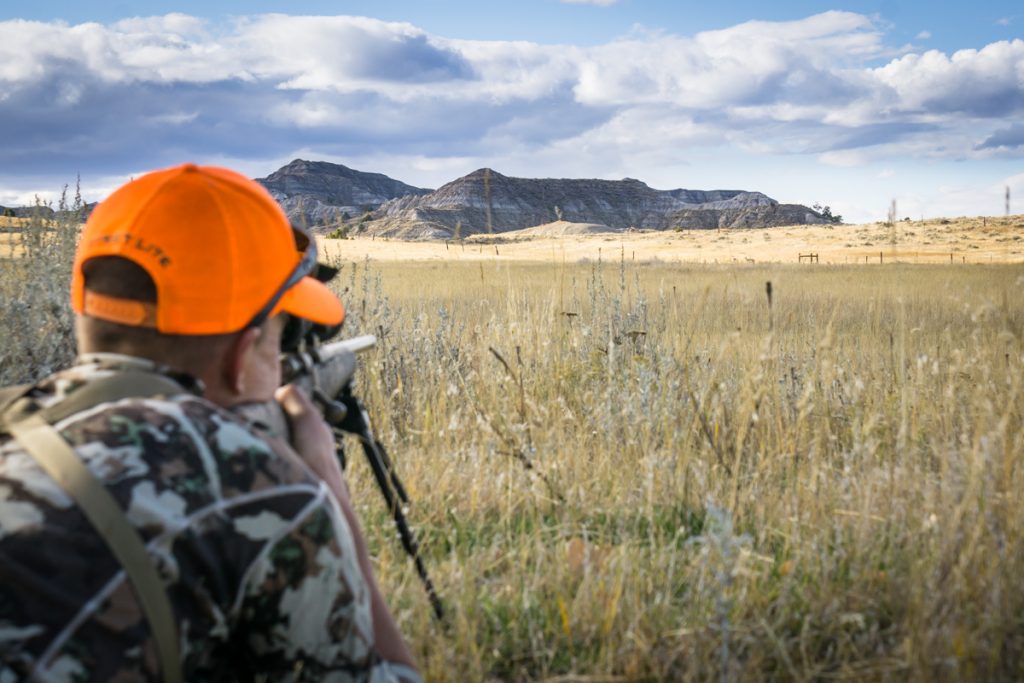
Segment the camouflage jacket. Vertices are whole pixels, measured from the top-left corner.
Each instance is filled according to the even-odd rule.
[[[414,671],[379,660],[374,649],[369,588],[357,562],[351,529],[326,486],[294,459],[282,456],[236,416],[188,392],[165,399],[131,399],[107,403],[62,420],[54,425],[118,502],[142,538],[164,582],[178,626],[186,681],[379,681],[418,680]],[[0,437],[0,683],[25,680],[138,682],[161,680],[154,642],[131,585],[105,543],[66,494],[8,437]],[[103,354],[43,381],[33,391],[42,405],[54,402],[90,378],[102,376],[123,365],[156,369],[147,362]]]

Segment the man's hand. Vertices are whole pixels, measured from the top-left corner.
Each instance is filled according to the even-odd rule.
[[[293,385],[286,385],[275,390],[275,398],[281,406],[290,423],[291,445],[315,474],[325,481],[341,502],[348,503],[348,491],[337,456],[333,434],[317,408],[302,390]]]

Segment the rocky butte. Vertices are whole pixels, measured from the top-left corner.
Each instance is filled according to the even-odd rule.
[[[344,220],[360,217],[388,200],[398,197],[424,195],[431,190],[411,186],[382,174],[362,172],[337,164],[327,162],[296,159],[264,178],[256,178],[284,208],[290,219],[295,223],[313,228],[336,227]]]
[[[632,229],[660,230],[759,227],[830,222],[809,207],[781,203],[761,193],[738,190],[655,190],[639,180],[557,179],[511,178],[484,167],[432,191],[414,187],[380,174],[359,172],[337,164],[296,160],[266,178],[257,179],[280,201],[293,221],[323,232],[342,227],[351,233],[413,239],[445,239],[483,233],[504,233],[560,221],[595,224],[613,231]]]

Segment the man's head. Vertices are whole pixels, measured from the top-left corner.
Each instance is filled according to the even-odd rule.
[[[223,404],[269,398],[276,383],[278,345],[282,312],[333,326],[344,317],[340,302],[324,285],[308,275],[316,267],[315,247],[305,236],[293,230],[280,207],[261,185],[229,170],[188,164],[148,174],[119,188],[90,215],[80,241],[72,278],[72,306],[79,315],[79,344],[81,352],[112,351],[150,358],[195,374],[207,383],[209,398]]]

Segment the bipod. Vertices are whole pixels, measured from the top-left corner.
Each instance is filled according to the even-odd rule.
[[[337,400],[345,407],[346,411],[335,411],[334,415],[343,414],[342,419],[329,420],[337,430],[352,434],[359,439],[366,457],[398,532],[403,547],[412,560],[426,592],[435,617],[439,623],[444,624],[445,620],[443,604],[430,578],[421,556],[418,542],[405,516],[404,505],[409,503],[407,492],[393,468],[384,446],[372,433],[368,413],[347,385]],[[346,464],[343,450],[339,446],[338,453],[343,470]]]

